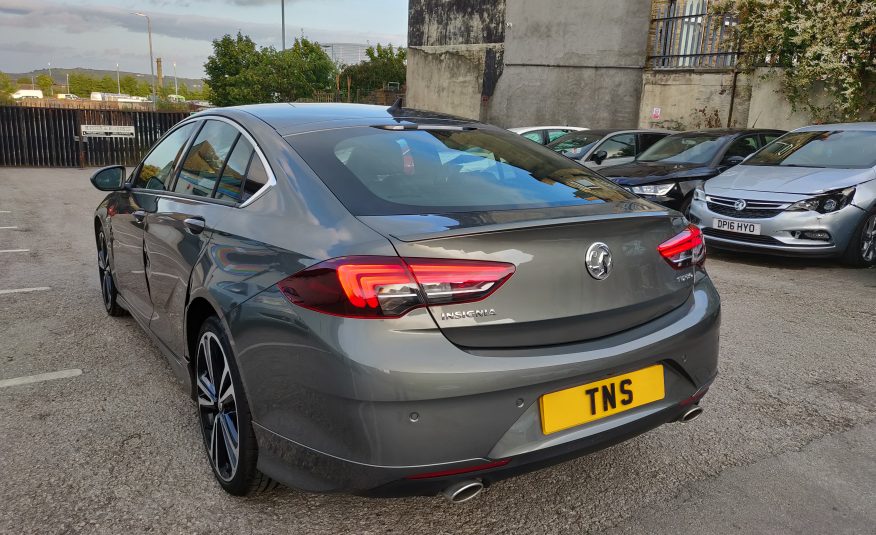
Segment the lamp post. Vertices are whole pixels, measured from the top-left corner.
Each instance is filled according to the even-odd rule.
[[[150,71],[152,78],[152,97],[153,111],[155,111],[157,102],[156,91],[156,82],[154,72],[154,65],[152,43],[151,20],[149,16],[140,12],[133,12],[132,14],[146,18],[147,22],[148,37],[150,58]]]
[[[48,62],[48,68],[49,76],[52,81],[50,85],[50,97],[52,93],[53,95],[53,79],[52,75],[51,62]]]
[[[120,76],[119,63],[117,63],[117,94],[121,95],[120,84]]]
[[[286,51],[285,36],[285,0],[281,0],[281,20],[282,42],[282,50]]]
[[[178,81],[176,69],[176,62],[173,62],[174,78],[175,91],[173,92],[177,95],[179,95],[178,85]]]

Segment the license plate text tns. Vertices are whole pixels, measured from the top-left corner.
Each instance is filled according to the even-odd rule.
[[[539,400],[541,413],[542,432],[546,435],[596,420],[665,398],[664,374],[663,366],[658,364],[637,371],[543,395]]]

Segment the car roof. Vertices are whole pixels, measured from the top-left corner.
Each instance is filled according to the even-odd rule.
[[[688,130],[675,133],[678,134],[699,134],[697,133],[713,134],[723,136],[757,133],[785,133],[785,130],[758,128],[707,128],[703,129]]]
[[[524,133],[532,131],[551,129],[557,129],[561,130],[570,129],[576,131],[585,131],[590,129],[582,127],[573,126],[565,125],[549,125],[545,126],[539,126],[519,127],[509,128],[510,131],[517,133]]]
[[[478,122],[463,118],[435,112],[429,112],[407,108],[345,103],[278,103],[274,104],[259,104],[210,109],[195,115],[216,115],[234,117],[242,111],[266,123],[283,136],[328,128],[374,124],[384,124],[435,122],[443,124],[480,126]]]
[[[876,131],[876,122],[856,122],[854,123],[837,123],[817,125],[812,125],[800,128],[794,131],[813,131],[836,130],[874,131]]]

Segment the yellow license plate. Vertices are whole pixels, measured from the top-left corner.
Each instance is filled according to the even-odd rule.
[[[577,426],[663,399],[665,395],[663,366],[658,364],[629,373],[571,388],[543,395],[539,401],[540,406],[542,431],[546,435]]]

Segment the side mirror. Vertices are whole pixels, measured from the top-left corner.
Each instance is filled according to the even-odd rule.
[[[597,165],[601,165],[603,161],[607,158],[608,155],[606,150],[598,150],[591,158],[591,160],[595,162]]]
[[[746,159],[742,156],[726,156],[721,164],[728,166],[733,166],[737,165],[741,163]]]
[[[101,169],[94,173],[90,180],[94,187],[102,191],[118,191],[124,189],[125,179],[126,175],[124,166],[109,166]]]

